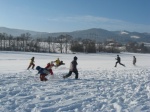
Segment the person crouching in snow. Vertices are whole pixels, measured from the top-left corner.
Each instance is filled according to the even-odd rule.
[[[67,78],[67,77],[71,76],[72,72],[76,73],[75,74],[75,79],[78,79],[78,75],[77,64],[78,66],[77,59],[79,59],[75,56],[73,61],[71,62],[70,67],[69,73],[67,75],[63,76],[63,78]]]
[[[49,71],[52,76],[53,74],[52,68],[54,65],[52,60],[50,64],[49,62],[45,68]]]
[[[40,80],[42,81],[46,81],[49,80],[45,77],[49,74],[49,72],[46,68],[42,68],[39,66],[37,66],[36,69],[38,72],[39,75],[40,73]]]

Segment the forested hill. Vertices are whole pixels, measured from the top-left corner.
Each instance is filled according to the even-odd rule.
[[[5,33],[9,35],[16,36],[21,36],[19,35],[27,33],[31,34],[31,37],[36,38],[40,37],[41,39],[41,37],[45,38],[49,36],[56,37],[63,34],[64,35],[68,34],[69,35],[73,37],[73,38],[90,39],[88,38],[93,39],[99,41],[103,41],[107,39],[115,39],[117,41],[125,43],[130,41],[133,42],[150,42],[150,33],[141,33],[137,32],[121,31],[110,31],[103,29],[98,28],[94,28],[90,29],[77,31],[69,32],[61,32],[55,33],[39,32],[27,30],[15,29],[13,29],[4,27],[0,27],[0,33]]]

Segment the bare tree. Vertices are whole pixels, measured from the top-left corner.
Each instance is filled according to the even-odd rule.
[[[96,51],[95,41],[90,39],[83,39],[82,41],[84,49],[84,52],[87,53],[95,53]]]
[[[65,36],[63,35],[61,35],[56,38],[58,45],[57,46],[61,53],[63,53],[63,47]]]
[[[51,51],[51,46],[53,41],[53,37],[49,36],[48,36],[47,40],[46,38],[49,48],[49,54]]]
[[[65,51],[67,54],[68,48],[68,44],[73,37],[69,35],[65,35],[64,39],[65,43]]]
[[[24,42],[25,51],[29,50],[28,49],[27,47],[29,47],[29,40],[32,38],[30,37],[31,35],[32,34],[28,33],[23,34],[25,35],[24,39],[25,43]]]
[[[3,47],[5,51],[6,49],[6,43],[8,35],[5,33],[3,33]]]
[[[13,38],[15,39],[15,50],[18,51],[20,50],[19,41],[20,41],[20,37]]]
[[[40,43],[41,39],[39,38],[38,37],[35,41],[35,43],[34,47],[36,52],[40,52]]]
[[[56,52],[56,50],[57,38],[55,37],[53,37],[52,47],[52,51],[55,52]]]
[[[2,43],[3,39],[3,35],[4,34],[0,33],[0,42],[1,50],[3,50],[3,46]]]
[[[70,49],[71,51],[76,52],[83,52],[84,50],[83,49],[83,45],[81,41],[80,43],[80,41],[76,39],[77,40],[72,39],[70,43],[71,44]]]
[[[25,42],[26,38],[26,34],[21,34],[20,37],[22,41],[23,46],[22,44],[23,51],[25,51],[26,46]]]
[[[98,41],[96,44],[96,48],[98,52],[101,52],[103,50],[103,46],[102,42]]]
[[[12,50],[13,49],[12,44],[13,40],[13,36],[11,35],[9,35],[8,40],[8,45],[9,49],[7,50]]]

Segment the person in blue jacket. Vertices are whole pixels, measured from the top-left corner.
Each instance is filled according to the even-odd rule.
[[[47,81],[48,79],[44,76],[46,76],[50,73],[49,72],[46,68],[42,68],[39,66],[37,66],[36,69],[38,72],[39,75],[40,73],[40,80],[43,81]]]

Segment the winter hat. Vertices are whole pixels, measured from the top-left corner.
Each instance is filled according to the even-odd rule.
[[[38,70],[42,67],[38,66],[37,65],[36,70]]]
[[[75,60],[79,59],[75,56],[74,59]]]

